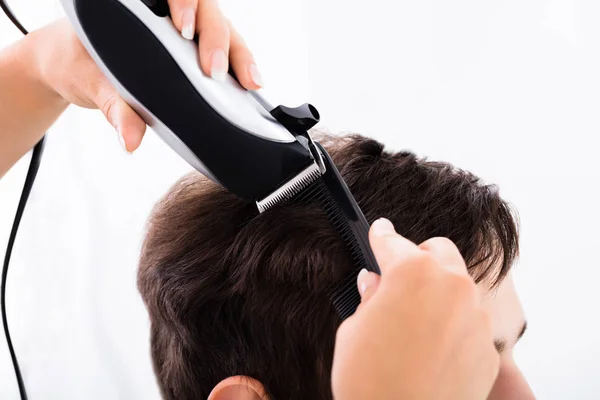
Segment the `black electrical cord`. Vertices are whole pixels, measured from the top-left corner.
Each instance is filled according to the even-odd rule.
[[[6,3],[5,0],[0,0],[0,7],[4,12],[11,22],[20,30],[22,34],[27,36],[28,32],[16,17],[12,11]]]
[[[9,238],[2,270],[0,293],[1,311],[4,331],[12,362],[19,390],[21,400],[27,400],[27,394],[16,355],[12,343],[11,337],[9,331],[6,309],[6,287],[9,263],[20,223],[25,208],[39,168],[44,148],[44,137],[34,147],[30,163],[24,185],[15,216]],[[28,32],[15,16],[4,0],[0,0],[0,7],[11,21],[25,36]]]

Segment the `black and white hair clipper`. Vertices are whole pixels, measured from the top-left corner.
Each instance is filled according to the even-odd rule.
[[[310,137],[308,132],[319,120],[319,112],[309,104],[298,107],[272,106],[258,93],[245,90],[231,74],[223,82],[218,82],[205,75],[199,67],[197,44],[182,37],[170,19],[166,0],[61,0],[72,25],[91,56],[123,97],[144,119],[165,142],[197,170],[243,199],[255,201],[260,212],[264,212],[275,205],[293,198],[321,203],[336,228],[342,235],[356,264],[357,271],[363,268],[380,273],[368,242],[368,223],[326,151]],[[360,302],[354,275],[335,287],[330,296],[342,319],[352,314]]]

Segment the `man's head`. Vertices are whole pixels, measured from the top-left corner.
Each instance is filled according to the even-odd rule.
[[[330,375],[336,329],[341,322],[325,292],[329,286],[344,279],[354,269],[338,234],[318,207],[280,204],[259,216],[255,204],[242,201],[195,173],[178,182],[157,207],[151,217],[140,263],[139,286],[151,318],[151,345],[155,371],[164,397],[168,399],[203,399],[219,384],[218,392],[231,384],[263,389],[270,399],[331,399]],[[357,135],[320,140],[333,159],[369,222],[383,216],[391,220],[399,233],[416,243],[438,236],[448,237],[457,245],[474,279],[479,283],[486,300],[498,335],[498,345],[508,357],[523,324],[523,317],[508,272],[518,253],[518,235],[514,216],[494,186],[483,185],[475,176],[444,163],[429,162],[406,152],[386,153],[380,143]],[[507,361],[509,387],[522,386],[511,356]],[[505,299],[500,304],[490,296],[497,287]]]

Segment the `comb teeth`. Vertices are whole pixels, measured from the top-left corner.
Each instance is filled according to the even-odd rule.
[[[290,199],[307,187],[321,176],[321,173],[317,164],[313,162],[312,164],[277,189],[263,200],[257,201],[258,210],[261,213],[278,204]]]
[[[328,294],[333,304],[341,319],[344,320],[354,314],[361,302],[361,297],[357,287],[357,277],[360,269],[356,269],[353,273],[349,275],[347,279],[339,284],[339,286],[334,286],[329,290]]]
[[[335,229],[340,235],[345,245],[347,253],[352,259],[355,270],[342,281],[334,284],[328,288],[327,293],[333,305],[341,319],[344,320],[350,316],[355,312],[361,301],[356,282],[356,278],[360,270],[363,268],[370,270],[368,263],[364,256],[359,244],[344,214],[340,208],[337,202],[321,178],[304,190],[292,200],[300,204],[318,204],[325,212],[329,221]]]

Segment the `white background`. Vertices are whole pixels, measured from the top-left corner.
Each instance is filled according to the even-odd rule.
[[[598,138],[600,130],[600,3],[596,0],[475,0],[361,1],[321,0],[293,1],[271,0],[231,0],[221,3],[255,53],[271,96],[292,106],[309,100],[320,109],[324,127],[334,131],[353,131],[374,136],[395,149],[411,149],[436,160],[450,161],[500,185],[502,194],[519,209],[522,226],[522,254],[515,279],[529,320],[529,330],[516,350],[517,359],[539,399],[600,399],[599,249],[600,245]],[[52,129],[39,176],[19,236],[11,268],[8,298],[13,337],[31,399],[158,399],[148,355],[148,322],[135,285],[136,262],[146,218],[153,204],[189,167],[151,133],[135,156],[124,155],[112,130],[97,112],[71,108]],[[24,160],[0,181],[0,244],[4,247],[28,160]],[[61,14],[53,1],[13,0],[13,7],[29,26],[39,26]],[[14,399],[17,394],[6,347],[0,345],[0,399]],[[20,37],[4,18],[0,18],[0,47]]]

